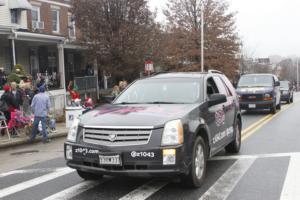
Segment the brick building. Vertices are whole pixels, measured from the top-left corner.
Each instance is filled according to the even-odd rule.
[[[86,50],[83,46],[78,44],[77,40],[80,36],[80,32],[76,27],[70,9],[70,0],[0,0],[0,67],[4,67],[6,72],[9,73],[15,64],[20,64],[24,66],[27,71],[32,75],[34,79],[40,74],[45,74],[55,80],[51,86],[54,94],[65,95],[65,86],[67,82],[75,77],[79,77],[84,76],[85,70],[87,65],[94,65],[95,74],[97,74],[96,66],[93,61],[87,60],[85,55]]]

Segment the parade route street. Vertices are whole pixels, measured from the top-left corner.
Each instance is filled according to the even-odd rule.
[[[238,155],[228,155],[223,151],[208,161],[206,178],[203,186],[198,189],[186,189],[174,179],[150,179],[126,177],[112,177],[106,176],[98,181],[84,181],[77,175],[76,171],[66,167],[63,152],[63,143],[65,138],[56,139],[48,144],[35,143],[2,150],[0,154],[0,199],[7,200],[36,200],[45,199],[49,200],[68,199],[76,200],[111,199],[133,200],[152,199],[184,199],[217,200],[221,199],[236,200],[250,200],[257,199],[272,200],[276,199],[285,200],[293,200],[300,199],[299,189],[300,185],[300,132],[299,127],[300,95],[295,93],[295,102],[289,105],[284,103],[281,110],[276,115],[271,115],[267,112],[243,112],[243,126],[242,149]]]

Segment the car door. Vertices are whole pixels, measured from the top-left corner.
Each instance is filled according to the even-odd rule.
[[[224,109],[226,105],[225,103],[221,103],[221,104],[214,105],[207,108],[206,122],[209,128],[210,134],[212,139],[211,144],[211,148],[212,152],[219,150],[219,147],[222,146],[223,142],[226,132],[225,133],[226,127],[225,118],[226,118],[225,114]],[[213,77],[208,77],[206,81],[206,101],[209,101],[209,99],[212,94],[216,94],[220,93],[219,89]]]
[[[220,146],[225,145],[232,140],[233,134],[233,128],[235,117],[234,100],[235,100],[233,95],[230,91],[229,89],[224,82],[224,81],[221,76],[215,76],[214,79],[216,83],[220,94],[222,94],[226,95],[228,101],[223,104],[223,110],[225,114],[225,122],[223,126],[226,133],[224,137],[220,142]]]

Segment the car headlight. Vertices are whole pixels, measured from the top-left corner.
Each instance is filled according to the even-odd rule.
[[[80,121],[77,117],[76,120],[75,118],[70,128],[68,133],[67,140],[72,142],[76,142],[76,138],[78,129],[78,126]]]
[[[271,98],[271,94],[266,94],[265,93],[264,98]]]
[[[164,128],[161,145],[163,146],[170,145],[175,145],[182,144],[183,142],[183,127],[181,121],[182,120],[174,120],[166,123]]]

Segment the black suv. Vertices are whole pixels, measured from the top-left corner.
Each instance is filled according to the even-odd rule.
[[[65,156],[68,166],[77,170],[79,176],[85,179],[96,179],[105,175],[154,176],[168,176],[179,175],[186,186],[199,187],[203,181],[206,171],[206,160],[225,148],[227,152],[234,153],[239,152],[241,144],[241,116],[238,99],[231,83],[224,75],[216,71],[211,71],[207,73],[166,73],[135,81],[110,104],[104,105],[83,115],[79,119],[75,119],[71,128],[64,146]]]
[[[288,81],[280,81],[280,85],[281,97],[281,101],[284,101],[289,104],[292,103],[293,103],[293,87],[292,87],[290,82]]]

